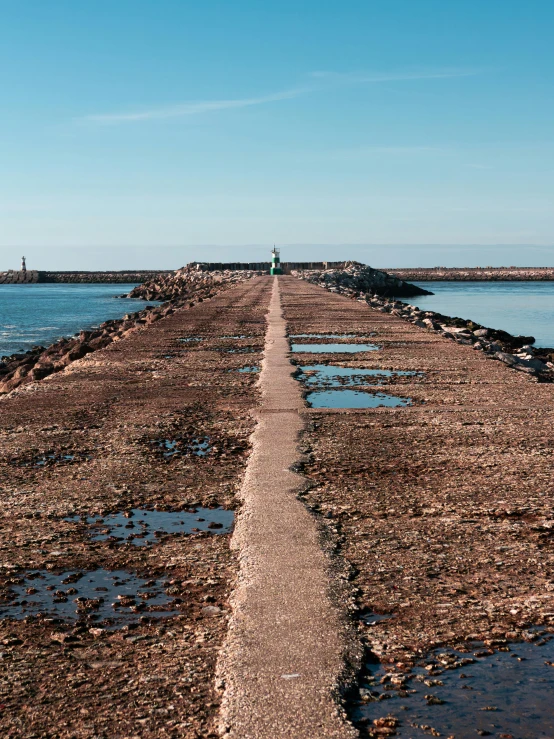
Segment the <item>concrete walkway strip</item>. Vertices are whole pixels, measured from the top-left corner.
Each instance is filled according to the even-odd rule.
[[[334,594],[329,557],[325,552],[316,520],[296,496],[303,484],[303,478],[289,469],[299,456],[297,445],[303,422],[299,412],[304,408],[299,385],[292,377],[293,368],[288,358],[289,346],[280,304],[279,283],[276,277],[267,318],[268,326],[261,376],[262,401],[258,424],[252,438],[253,447],[241,493],[243,504],[231,545],[239,551],[240,573],[232,601],[233,609],[226,646],[221,656],[218,673],[220,683],[225,686],[220,723],[221,735],[243,739],[276,739],[283,737],[314,739],[355,737],[359,734],[347,721],[338,699],[339,685],[345,673],[345,657],[352,649],[345,618]]]

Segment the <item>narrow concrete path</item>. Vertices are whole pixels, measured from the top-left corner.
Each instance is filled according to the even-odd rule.
[[[221,733],[227,736],[248,739],[355,737],[358,733],[347,723],[336,699],[348,645],[344,618],[332,595],[328,558],[323,550],[316,521],[296,496],[302,485],[302,477],[288,469],[300,457],[296,446],[303,423],[299,411],[304,408],[298,383],[292,378],[293,368],[288,358],[289,346],[280,304],[279,283],[276,277],[269,309],[265,351],[260,380],[263,398],[257,427],[252,439],[253,447],[241,493],[243,504],[231,545],[239,551],[240,573],[233,599],[233,609],[227,643],[219,665],[219,678],[225,685],[221,717]]]

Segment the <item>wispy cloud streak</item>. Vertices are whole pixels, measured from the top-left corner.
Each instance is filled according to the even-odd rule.
[[[189,117],[223,110],[238,109],[298,98],[307,94],[342,86],[399,81],[434,80],[478,75],[483,70],[445,68],[432,70],[420,70],[400,72],[366,73],[344,73],[328,71],[317,71],[310,74],[313,84],[259,96],[242,98],[209,100],[189,101],[173,105],[128,112],[118,112],[86,115],[77,119],[78,122],[105,125]]]
[[[249,107],[259,105],[296,98],[311,90],[307,88],[298,88],[256,97],[233,99],[194,101],[171,106],[126,113],[117,113],[97,114],[85,116],[79,119],[80,121],[101,124],[111,124],[188,117],[216,111]]]

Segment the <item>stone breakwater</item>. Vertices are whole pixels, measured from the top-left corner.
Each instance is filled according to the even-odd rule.
[[[154,514],[206,518],[205,509],[235,509],[255,422],[251,411],[260,403],[255,376],[238,371],[246,361],[258,364],[262,357],[271,284],[269,278],[238,283],[189,308],[187,304],[173,313],[78,361],[69,369],[0,399],[0,488],[2,492],[0,547],[0,737],[117,737],[215,739],[220,694],[215,685],[215,664],[227,630],[230,591],[236,576],[236,558],[229,548],[230,535],[201,523],[188,534],[174,532],[160,522],[150,521],[153,543],[129,535],[141,533],[139,508]],[[126,519],[111,538],[100,540],[89,529],[88,518],[104,519],[103,528],[115,515]],[[197,438],[210,440],[203,456],[186,443]],[[180,444],[181,453],[166,457],[160,447],[164,442]],[[116,620],[125,614],[128,624],[105,622],[107,609]],[[156,606],[155,589],[169,603]],[[47,599],[39,614],[32,601]],[[97,582],[100,574],[109,575],[109,583]],[[56,577],[56,589],[44,591]]]
[[[174,301],[186,300],[188,296],[203,290],[210,290],[219,284],[239,282],[257,275],[263,274],[263,272],[248,270],[237,270],[227,269],[220,271],[205,271],[193,264],[167,275],[160,274],[133,289],[126,297],[147,300]]]
[[[55,272],[39,271],[35,270],[19,271],[10,270],[6,272],[0,272],[0,284],[23,284],[46,283],[127,283],[143,282],[154,278],[159,274],[165,274],[167,271],[143,271],[139,270],[88,272],[83,271]]]
[[[324,279],[309,279],[308,281],[323,287],[331,292],[365,302],[371,307],[407,320],[417,326],[437,333],[460,344],[472,345],[475,350],[483,352],[486,356],[504,363],[513,369],[524,372],[542,382],[554,382],[554,348],[539,348],[531,346],[536,339],[532,336],[515,336],[502,330],[489,328],[471,320],[448,316],[432,311],[423,311],[415,306],[396,300],[366,292],[359,287],[359,283],[354,280],[342,279],[339,272],[338,278]],[[293,274],[301,279],[307,279],[301,274]]]
[[[92,330],[84,330],[72,338],[63,338],[48,347],[37,346],[26,352],[0,358],[0,395],[8,393],[20,386],[34,382],[61,371],[74,362],[97,350],[102,349],[140,329],[174,313],[176,309],[187,306],[191,307],[212,297],[224,289],[247,279],[250,275],[243,273],[212,273],[208,274],[192,272],[184,274],[180,271],[164,278],[163,283],[165,292],[154,292],[149,287],[141,286],[132,292],[129,297],[172,301],[160,306],[146,306],[143,310],[125,315],[122,319],[108,320]]]
[[[455,268],[436,267],[434,268],[408,268],[390,269],[386,272],[403,280],[427,281],[554,281],[554,268],[513,267]]]
[[[419,295],[428,295],[433,294],[424,289],[406,282],[386,272],[374,269],[358,262],[353,261],[344,263],[344,268],[318,269],[314,270],[308,269],[291,269],[291,275],[334,292],[340,293],[345,290],[376,294],[384,296],[405,297],[411,297]]]

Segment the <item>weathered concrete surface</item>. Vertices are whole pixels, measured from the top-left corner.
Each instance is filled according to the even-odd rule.
[[[43,619],[0,623],[0,736],[11,737],[203,737],[214,736],[219,699],[214,683],[216,657],[226,632],[230,584],[234,578],[235,564],[226,535],[199,534],[183,537],[164,537],[150,548],[89,540],[84,524],[63,520],[67,516],[111,513],[145,505],[183,509],[197,504],[235,507],[254,424],[251,411],[258,403],[257,376],[235,370],[260,361],[272,283],[254,280],[229,289],[191,309],[185,308],[71,364],[69,368],[0,400],[0,612],[5,606],[10,587],[28,568],[56,573],[108,569],[128,569],[146,577],[162,578],[179,602],[175,617],[164,623],[140,623],[135,630],[93,631]],[[184,454],[168,461],[154,443],[158,440],[209,436],[211,449],[205,457]],[[36,466],[41,456],[51,453],[57,457],[43,466]],[[64,463],[63,455],[74,455],[73,463]]]
[[[395,618],[367,627],[367,644],[393,671],[405,669],[434,644],[463,645],[465,638],[483,638],[488,645],[525,637],[530,624],[554,624],[554,456],[554,388],[487,359],[478,352],[367,306],[286,277],[281,282],[283,311],[291,333],[353,333],[368,336],[383,348],[378,351],[355,355],[293,355],[298,364],[330,361],[357,367],[420,371],[424,376],[391,379],[383,391],[413,398],[413,407],[393,409],[308,411],[312,423],[305,439],[311,446],[311,459],[304,472],[315,485],[306,495],[306,501],[323,514],[344,539],[340,553],[355,567],[359,608],[370,612],[394,614]]]
[[[278,283],[276,278],[270,307],[261,380],[262,402],[241,495],[243,505],[231,545],[239,552],[240,566],[239,580],[232,599],[233,611],[224,657],[220,665],[220,678],[225,684],[221,730],[223,734],[242,739],[352,737],[358,734],[346,723],[338,702],[338,689],[344,670],[343,661],[351,645],[341,610],[333,599],[329,560],[322,550],[320,533],[313,517],[296,497],[303,485],[302,477],[288,469],[298,458],[298,436],[303,426],[299,412],[303,407],[299,386],[292,377],[285,323],[281,315]]]

